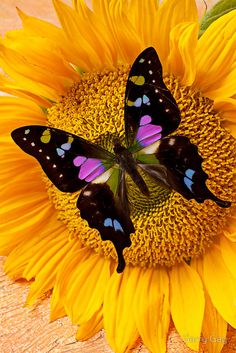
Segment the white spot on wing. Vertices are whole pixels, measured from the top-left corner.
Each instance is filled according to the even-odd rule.
[[[34,141],[33,143],[32,141],[31,146],[33,146],[34,148],[35,144]]]
[[[83,195],[88,197],[91,196],[92,192],[89,190],[86,191],[85,192],[84,190]]]
[[[151,64],[151,60],[150,61],[149,59],[148,64]]]
[[[160,102],[162,103],[163,101],[164,100],[160,98],[159,101]]]
[[[169,145],[172,146],[175,144],[175,138],[171,138],[169,141]]]
[[[50,160],[50,157],[48,156],[45,157],[47,158],[45,159]]]
[[[42,151],[42,149],[39,149],[40,154]]]
[[[25,132],[25,134],[29,134],[30,130],[31,129],[26,129]]]
[[[27,140],[24,136],[23,140],[26,141]]]
[[[109,169],[105,172],[93,180],[92,183],[101,184],[99,183],[104,183],[108,180],[111,175],[112,171],[112,168]]]
[[[151,70],[149,70],[149,74],[152,75],[153,73],[153,71]]]
[[[160,143],[160,139],[159,141],[157,141],[154,143],[146,147],[139,151],[140,154],[152,154],[156,152],[158,147],[159,147]]]

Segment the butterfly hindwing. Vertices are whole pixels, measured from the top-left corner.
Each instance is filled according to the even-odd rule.
[[[113,243],[117,253],[118,259],[118,263],[117,272],[121,272],[124,270],[125,264],[123,253],[124,248],[131,246],[130,234],[135,232],[133,224],[129,216],[129,212],[125,212],[121,205],[121,202],[106,183],[94,184],[90,183],[82,191],[78,199],[77,204],[82,218],[86,220],[91,228],[95,228],[99,231],[102,240],[109,240]]]
[[[204,159],[199,155],[197,146],[191,143],[188,137],[182,136],[170,136],[172,137],[167,137],[162,140],[156,153],[156,156],[160,163],[166,167],[167,175],[167,181],[171,187],[187,199],[194,199],[199,203],[201,203],[208,199],[215,201],[220,207],[230,207],[230,202],[219,199],[210,191],[206,185],[206,180],[208,179],[208,175],[204,172],[201,165]]]
[[[110,153],[99,146],[89,142],[77,136],[61,130],[43,126],[26,126],[12,131],[12,139],[20,146],[22,150],[36,158],[41,165],[44,171],[48,177],[58,189],[64,192],[73,192],[80,189],[110,168],[114,162],[114,156]]]
[[[125,97],[125,129],[128,148],[129,146],[132,151],[136,151],[149,145],[154,143],[167,135],[177,129],[180,122],[180,112],[174,98],[164,83],[162,75],[162,66],[158,56],[154,48],[149,47],[140,54],[134,62],[130,71],[127,83]]]

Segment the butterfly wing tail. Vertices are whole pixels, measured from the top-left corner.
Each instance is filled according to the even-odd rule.
[[[114,194],[108,185],[104,183],[101,184],[89,184],[82,191],[78,199],[77,204],[81,214],[81,217],[87,221],[90,227],[98,230],[101,236],[102,240],[110,240],[113,244],[116,250],[118,258],[118,263],[117,272],[123,272],[125,265],[123,250],[131,245],[130,234],[135,232],[133,224],[129,216],[122,208]]]

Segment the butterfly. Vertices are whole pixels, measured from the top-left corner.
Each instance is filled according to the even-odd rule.
[[[24,126],[13,131],[11,135],[16,144],[24,151],[37,159],[47,176],[60,191],[72,193],[81,190],[77,203],[81,217],[87,221],[89,226],[98,230],[102,240],[109,240],[113,243],[117,253],[118,260],[117,273],[123,272],[125,265],[123,250],[131,245],[130,235],[136,231],[130,216],[130,210],[127,192],[126,178],[128,174],[142,194],[149,196],[149,189],[140,172],[140,169],[163,187],[177,191],[187,200],[194,199],[200,204],[208,199],[212,200],[221,207],[230,207],[230,202],[219,199],[209,190],[205,183],[208,176],[201,166],[203,159],[199,154],[197,146],[192,143],[188,137],[169,135],[176,130],[180,123],[181,117],[179,108],[173,96],[163,81],[162,66],[154,47],[148,47],[135,60],[129,73],[126,87],[124,109],[125,131],[125,144],[115,138],[112,152],[96,144],[68,132],[45,126]]]

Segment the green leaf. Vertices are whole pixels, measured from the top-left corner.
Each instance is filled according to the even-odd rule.
[[[202,19],[200,26],[199,37],[201,36],[210,25],[211,24],[220,17],[235,9],[236,9],[236,0],[221,0],[210,10],[208,11]]]

